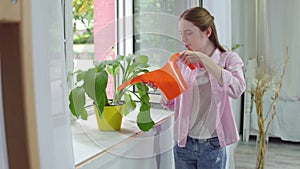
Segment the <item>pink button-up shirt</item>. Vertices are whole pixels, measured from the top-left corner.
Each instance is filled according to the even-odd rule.
[[[210,112],[216,113],[215,118],[216,132],[219,139],[220,145],[223,147],[230,144],[238,141],[239,137],[237,129],[234,118],[234,116],[230,102],[230,97],[234,99],[239,98],[244,91],[246,87],[242,68],[243,62],[241,58],[236,53],[232,52],[225,52],[221,53],[217,48],[212,54],[211,59],[217,64],[222,67],[222,75],[223,83],[221,86],[214,77],[210,74],[208,74],[209,80],[211,87],[211,97]],[[179,147],[185,147],[186,141],[189,131],[190,114],[192,110],[193,99],[198,99],[193,97],[193,88],[198,86],[195,82],[201,73],[199,68],[197,69],[191,70],[180,62],[177,62],[179,68],[185,80],[188,85],[188,89],[180,95],[166,104],[161,103],[164,107],[169,109],[174,110],[175,115],[174,122],[174,138],[177,143]]]

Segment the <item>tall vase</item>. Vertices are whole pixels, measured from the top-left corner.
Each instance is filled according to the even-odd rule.
[[[254,96],[254,101],[255,101],[257,117],[258,133],[256,144],[257,156],[256,165],[256,169],[264,169],[265,163],[266,145],[266,139],[265,124],[263,112],[263,102],[264,90],[260,90],[263,88],[256,88],[256,92]]]
[[[267,146],[268,142],[267,144],[266,134],[263,132],[261,133],[259,133],[259,134],[256,141],[256,148],[257,154],[256,165],[256,169],[264,169],[265,165],[266,158]]]

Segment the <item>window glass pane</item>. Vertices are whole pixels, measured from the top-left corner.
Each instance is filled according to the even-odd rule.
[[[179,15],[185,8],[187,2],[180,0],[151,0],[147,1],[139,0],[135,0],[134,3],[134,52],[138,54],[143,54],[149,56],[149,63],[151,66],[150,70],[153,70],[162,67],[173,53],[181,51],[185,48],[184,47],[180,40],[178,30],[177,24]],[[158,90],[155,92],[150,89],[150,93],[155,94],[159,94]]]
[[[183,50],[183,44],[180,42],[177,25],[178,17],[178,13],[182,12],[176,7],[180,5],[183,9],[185,5],[177,0],[152,0],[148,1],[136,0],[134,4],[134,29],[135,39],[134,50],[136,53],[145,54],[149,56],[149,63],[153,69],[158,68],[164,65],[172,54],[179,51]]]
[[[87,70],[93,66],[94,54],[94,0],[72,0],[72,9],[73,39],[73,70],[70,72],[75,72],[79,70]],[[76,76],[73,76],[73,83],[72,87],[80,85],[83,83],[76,83]],[[92,105],[92,100],[88,97],[86,97],[86,106]]]

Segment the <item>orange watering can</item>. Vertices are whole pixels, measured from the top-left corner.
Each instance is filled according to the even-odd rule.
[[[176,63],[178,61],[177,57],[179,56],[179,53],[176,53],[171,56],[169,60],[162,68],[152,71],[146,73],[138,76],[130,80],[125,82],[118,87],[117,89],[118,91],[122,89],[131,84],[135,84],[136,83],[141,82],[145,83],[150,82],[154,83],[161,91],[164,96],[167,100],[171,100],[178,96],[179,95],[187,89],[187,85],[182,76],[180,72]],[[189,68],[193,70],[195,68],[193,64],[188,64]]]

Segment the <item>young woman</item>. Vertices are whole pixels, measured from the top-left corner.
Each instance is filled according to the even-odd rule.
[[[205,9],[201,7],[196,7],[187,10],[181,14],[178,24],[179,30],[181,34],[181,40],[186,46],[187,50],[181,52],[179,62],[177,62],[179,68],[183,76],[189,87],[186,91],[176,98],[170,101],[166,101],[163,97],[160,103],[165,107],[174,110],[175,114],[174,131],[174,135],[176,144],[174,148],[175,165],[177,169],[223,169],[226,165],[226,153],[225,146],[237,142],[239,138],[229,98],[235,99],[241,96],[245,89],[245,82],[242,69],[243,63],[242,59],[236,53],[225,50],[219,43],[213,16]],[[197,68],[192,70],[186,65],[192,64]],[[150,87],[155,87],[155,84],[149,84]]]

